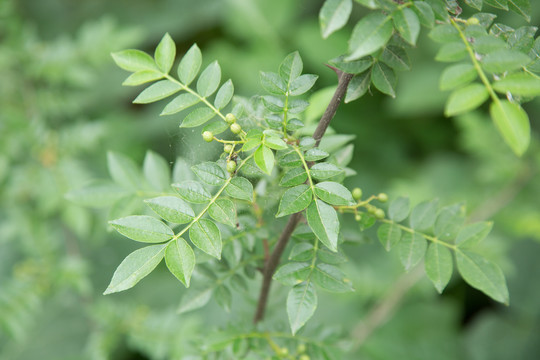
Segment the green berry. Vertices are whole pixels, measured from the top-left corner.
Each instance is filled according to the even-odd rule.
[[[237,166],[236,162],[233,160],[228,160],[226,166],[227,171],[230,173],[234,173],[235,169],[236,171]]]
[[[212,141],[214,137],[213,133],[209,131],[204,131],[202,134],[204,141],[208,142],[212,142]]]
[[[302,360],[310,360],[310,357],[308,355],[304,354],[302,355],[297,359]]]
[[[355,216],[355,220],[357,221],[361,221],[362,218],[360,214],[356,214]]]
[[[478,25],[480,22],[478,18],[472,17],[470,18],[466,21],[467,23],[467,25]]]
[[[381,209],[376,209],[374,214],[377,219],[383,219],[385,216],[385,212]]]
[[[227,113],[229,114],[226,114],[225,119],[226,122],[231,125],[235,123],[237,119],[235,115],[231,113]]]
[[[231,153],[232,149],[233,151],[233,146],[230,144],[225,144],[224,147],[224,152],[227,153]]]
[[[279,355],[282,356],[286,356],[290,353],[289,352],[288,348],[284,348],[286,347],[282,348],[279,351]]]
[[[297,353],[301,354],[306,352],[306,345],[302,343],[297,346]]]
[[[370,205],[367,209],[367,210],[369,214],[373,214],[374,216],[375,212],[379,209],[375,207]]]
[[[352,195],[355,200],[360,200],[363,194],[361,189],[357,187],[358,188],[354,188],[352,192]]]
[[[384,202],[383,203],[388,201],[388,195],[385,193],[379,193],[377,197],[380,202]]]
[[[235,134],[239,134],[242,130],[241,126],[237,123],[233,123],[230,127],[231,132],[233,132]]]

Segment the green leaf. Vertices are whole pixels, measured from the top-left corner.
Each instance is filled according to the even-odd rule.
[[[287,311],[292,333],[293,335],[304,326],[307,321],[312,317],[317,307],[317,296],[315,288],[310,282],[304,282],[293,287],[290,291],[287,298]]]
[[[334,205],[340,206],[341,205],[346,206],[355,204],[355,202],[350,191],[342,185],[336,182],[325,181],[327,182],[321,182],[315,185],[314,191],[317,197],[329,204]]]
[[[313,198],[313,194],[310,186],[303,184],[289,189],[284,193],[281,199],[276,217],[280,217],[299,212],[303,210],[309,206]]]
[[[474,9],[481,10],[482,8],[483,0],[465,0],[465,3],[470,6],[476,8]]]
[[[329,154],[325,151],[321,149],[317,148],[311,148],[305,152],[305,157],[303,158],[307,161],[316,161],[321,160],[329,156]]]
[[[433,11],[430,5],[425,2],[421,1],[414,1],[412,9],[417,15],[421,24],[426,27],[433,27],[435,23],[435,16]]]
[[[477,76],[477,72],[472,64],[457,64],[449,67],[445,69],[441,75],[439,82],[439,88],[444,91],[449,90],[469,84],[471,81],[475,80]]]
[[[212,296],[213,288],[206,288],[208,289],[197,290],[193,289],[186,292],[182,299],[177,312],[180,314],[190,311],[198,309],[204,306],[208,303]]]
[[[217,94],[214,101],[214,105],[218,110],[223,108],[228,105],[232,98],[234,93],[234,87],[232,81],[229,79],[222,85]]]
[[[158,67],[163,73],[168,74],[174,62],[176,54],[176,48],[175,44],[173,40],[168,33],[166,33],[156,48],[154,56],[156,63]]]
[[[154,270],[164,257],[167,244],[159,244],[145,247],[137,250],[128,255],[117,268],[108,287],[103,294],[105,295],[126,290],[131,288]]]
[[[127,187],[131,189],[138,190],[141,186],[140,180],[141,174],[137,166],[134,161],[124,155],[114,152],[108,152],[107,155],[108,170],[113,180],[118,184],[122,186]]]
[[[395,46],[385,46],[380,56],[380,60],[386,64],[390,67],[398,71],[403,71],[410,70],[410,61],[406,52],[403,48]]]
[[[305,75],[301,75],[291,82],[289,89],[289,94],[293,96],[298,96],[303,94],[310,90],[313,86],[318,78],[318,75],[307,74],[303,74]]]
[[[293,99],[295,100],[290,100],[288,105],[289,107],[288,113],[292,114],[298,114],[306,110],[309,105],[309,102],[299,99]]]
[[[443,24],[435,27],[430,31],[429,36],[434,41],[445,44],[446,43],[459,42],[461,39],[459,33],[452,25],[448,24]]]
[[[176,93],[182,89],[181,85],[178,84],[169,80],[162,80],[153,84],[141,92],[133,101],[133,103],[140,104],[145,104],[155,102],[165,98]]]
[[[500,38],[490,35],[486,35],[484,36],[476,37],[471,45],[472,45],[475,51],[481,54],[485,54],[493,52],[502,49],[506,48],[507,46],[506,42]]]
[[[260,79],[263,89],[269,93],[277,95],[284,95],[287,91],[287,85],[281,77],[277,73],[271,72],[266,72],[260,71]]]
[[[196,263],[194,252],[187,242],[182,238],[178,238],[169,243],[166,250],[165,257],[166,264],[170,272],[179,280],[183,283],[187,289],[190,285],[190,279]]]
[[[224,132],[230,128],[230,125],[224,121],[222,119],[218,118],[206,124],[203,128],[201,132],[202,135],[205,131],[210,131],[215,135],[213,136],[220,134]]]
[[[461,60],[467,56],[467,49],[465,45],[460,41],[455,42],[447,43],[441,47],[434,59],[441,62],[453,62]]]
[[[125,51],[115,52],[111,54],[116,64],[121,68],[128,71],[135,72],[148,70],[152,70],[154,71],[158,70],[154,61],[151,56],[144,52],[139,50],[123,50]]]
[[[221,69],[217,61],[214,61],[202,72],[197,82],[197,90],[199,94],[203,97],[207,97],[213,94],[217,89],[219,85],[221,78]]]
[[[493,7],[505,10],[508,10],[508,0],[483,0],[484,2],[485,3]]]
[[[108,223],[115,228],[119,233],[133,240],[148,243],[159,243],[171,239],[174,234],[172,230],[166,225],[164,223],[153,217],[144,215],[138,215],[134,216],[129,216],[114,220]]]
[[[171,173],[169,165],[165,159],[158,154],[152,151],[147,151],[143,164],[143,169],[145,177],[148,182],[152,187],[154,189],[162,191],[163,190],[170,190],[170,183]]]
[[[343,173],[343,170],[335,165],[330,163],[317,163],[311,167],[310,172],[312,177],[318,180],[324,180],[335,176]]]
[[[285,264],[278,268],[278,269],[273,276],[273,279],[287,286],[292,286],[300,283],[306,280],[310,272],[311,268],[309,263],[303,262],[294,262]]]
[[[526,112],[518,105],[507,100],[500,100],[490,105],[490,114],[503,138],[517,156],[521,156],[528,148],[530,140],[530,123]]]
[[[327,264],[339,264],[347,262],[347,258],[343,253],[339,252],[335,252],[335,253],[327,250],[323,248],[324,249],[319,249],[317,252],[317,256],[320,261]]]
[[[208,208],[208,214],[215,220],[220,223],[236,228],[237,219],[236,214],[236,210],[232,201],[228,199],[218,199]]]
[[[284,150],[288,148],[287,144],[280,138],[276,136],[270,135],[265,136],[265,137],[263,142],[265,146],[275,150]]]
[[[254,154],[254,160],[257,166],[264,172],[269,175],[270,175],[273,169],[274,165],[274,155],[271,149],[261,144]]]
[[[303,63],[298,51],[289,54],[282,62],[279,67],[279,74],[285,83],[289,84],[298,77],[299,77],[302,72],[303,68]]]
[[[227,178],[227,176],[222,168],[215,163],[211,162],[205,162],[200,164],[196,165],[191,168],[194,173],[205,183],[209,185],[217,186],[222,185]]]
[[[524,17],[527,21],[531,20],[530,14],[532,13],[531,9],[530,0],[508,0],[508,5],[511,11],[512,11]]]
[[[457,204],[457,205],[448,206],[443,208],[438,212],[437,217],[434,224],[434,232],[435,236],[441,240],[454,240],[463,224],[465,219],[464,218],[463,210],[461,205]]]
[[[353,291],[352,284],[350,280],[346,278],[346,277],[340,269],[332,265],[321,263],[315,267],[312,276],[312,281],[321,288],[331,292],[335,292],[337,293]]]
[[[253,186],[251,182],[245,178],[239,176],[232,178],[230,182],[225,189],[225,193],[229,196],[236,199],[245,200],[251,202],[253,201]]]
[[[321,28],[321,34],[324,39],[328,38],[332,33],[342,28],[347,22],[352,10],[352,0],[326,0],[319,13],[319,21]]]
[[[177,113],[190,107],[196,104],[200,101],[200,98],[190,93],[183,93],[174,98],[172,101],[167,104],[163,110],[160,115],[171,115]]]
[[[307,173],[306,173],[304,168],[302,167],[297,167],[299,168],[294,168],[286,172],[285,173],[280,182],[279,185],[282,186],[286,187],[295,186],[302,184],[307,180]]]
[[[201,204],[207,203],[211,200],[211,196],[209,192],[203,187],[203,185],[196,181],[189,180],[184,182],[180,183],[173,184],[172,187],[178,192],[179,196],[190,203]]]
[[[453,265],[452,256],[449,250],[444,246],[437,243],[431,243],[426,254],[425,265],[425,273],[432,282],[439,293],[441,293],[450,280],[453,269]]]
[[[408,197],[398,197],[390,203],[388,213],[389,218],[395,222],[400,222],[406,219],[409,213],[410,209],[410,201]]]
[[[186,53],[180,62],[178,68],[178,75],[180,80],[183,84],[187,86],[194,80],[198,73],[200,69],[202,62],[202,55],[200,50],[197,45],[198,44],[193,44],[189,50]]]
[[[512,95],[527,96],[536,96],[540,95],[540,79],[526,73],[518,73],[514,74],[511,74],[493,83],[493,88],[497,91],[505,94],[508,92],[512,93]]]
[[[145,83],[154,81],[163,78],[163,74],[157,71],[151,70],[141,70],[143,71],[138,71],[130,75],[122,84],[124,86],[137,86]]]
[[[475,109],[484,103],[489,98],[489,93],[483,84],[476,83],[465,86],[467,87],[458,89],[451,93],[445,107],[445,116],[454,116],[468,112]]]
[[[521,68],[525,66],[531,62],[531,59],[526,55],[518,51],[514,50],[505,49],[501,49],[488,54],[484,57],[481,62],[482,67],[486,70],[493,73],[499,73],[510,72]]]
[[[422,231],[431,229],[435,221],[437,213],[438,201],[434,200],[432,201],[426,201],[421,203],[414,207],[411,213],[410,220],[410,227],[418,231]]]
[[[349,56],[345,59],[348,61],[358,59],[367,55],[371,54],[380,49],[386,44],[392,35],[393,27],[389,19],[391,19],[380,12],[375,12],[369,14],[361,19],[354,28],[349,43]]]
[[[371,67],[373,63],[373,59],[370,57],[363,59],[351,61],[345,61],[345,57],[346,56],[342,55],[329,61],[329,64],[344,72],[352,74],[357,74],[365,71]],[[330,87],[325,89],[323,89],[328,91],[332,90],[332,95],[335,91],[335,88]],[[331,96],[328,96],[327,103],[330,100]],[[320,113],[321,116],[324,111],[324,108]],[[314,101],[310,101],[311,104]]]
[[[174,196],[163,196],[145,200],[145,202],[154,212],[167,221],[178,224],[184,224],[192,221],[195,216],[193,209],[183,200]]]
[[[410,270],[422,260],[426,252],[427,246],[427,240],[421,235],[417,233],[405,233],[401,241],[398,245],[400,259],[406,271]]]
[[[366,71],[355,75],[351,80],[348,86],[346,95],[345,99],[345,103],[351,102],[363,96],[367,91],[371,82],[371,71]]]
[[[320,241],[332,251],[337,251],[337,246],[340,224],[335,209],[331,206],[319,200],[313,200],[307,209],[306,214],[307,221],[309,226]]]
[[[303,242],[301,243],[297,243],[292,249],[288,259],[290,260],[297,261],[306,261],[311,260],[314,256],[314,248],[312,244]]]
[[[78,189],[72,190],[66,194],[66,199],[80,205],[88,207],[108,207],[113,205],[117,201],[129,194],[129,192],[124,188],[112,182],[108,181],[96,180],[98,181],[93,181]]]
[[[213,109],[206,107],[199,107],[194,110],[186,116],[180,125],[180,127],[185,128],[190,128],[199,126],[204,124],[213,118],[216,114]]]
[[[230,312],[230,309],[232,301],[232,296],[231,292],[226,286],[222,285],[221,285],[216,288],[216,290],[214,296],[215,301],[227,312]]]
[[[463,248],[467,248],[474,247],[488,235],[492,228],[494,222],[477,222],[466,226],[460,230],[455,242],[458,247]]]
[[[504,276],[500,268],[495,264],[478,254],[470,252],[465,250],[457,249],[455,253],[458,270],[465,281],[473,287],[483,292],[495,300],[508,305],[509,303],[509,295]]]
[[[373,84],[377,89],[383,93],[395,98],[395,93],[396,79],[394,70],[385,64],[380,62],[378,62],[373,65],[371,76],[371,80]]]
[[[201,219],[192,224],[189,232],[189,236],[192,243],[204,252],[218,259],[221,259],[222,243],[220,231],[213,221],[206,219]]]
[[[414,11],[408,8],[402,8],[392,14],[394,24],[396,28],[405,41],[414,46],[416,43],[420,30],[420,25],[419,20],[417,16]]]
[[[402,236],[402,232],[400,227],[394,223],[389,223],[391,224],[385,223],[378,227],[377,233],[379,240],[384,247],[386,251],[390,251],[392,247],[396,245],[400,240]]]
[[[283,100],[280,98],[273,96],[263,96],[262,98],[264,106],[270,111],[275,113],[279,113],[283,112],[284,104]]]

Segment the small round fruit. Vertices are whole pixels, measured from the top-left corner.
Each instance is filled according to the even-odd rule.
[[[385,193],[379,193],[377,197],[380,202],[384,202],[383,203],[388,201],[388,195]]]
[[[224,152],[227,153],[231,153],[232,149],[233,151],[233,146],[230,144],[225,144],[224,147]]]
[[[354,188],[352,192],[352,195],[355,200],[360,200],[363,194],[361,189],[357,187],[358,188]]]
[[[286,356],[290,353],[289,352],[288,348],[283,347],[283,349],[282,347],[279,351],[279,355],[282,356]]]
[[[227,113],[229,114],[226,114],[225,119],[226,122],[231,125],[235,123],[237,119],[235,115],[231,113]]]
[[[299,359],[300,360],[310,360],[310,357],[308,355],[304,354],[300,356]]]
[[[236,171],[237,166],[236,162],[233,160],[228,160],[226,166],[227,171],[230,173],[234,173],[235,169]]]
[[[468,26],[469,25],[478,25],[480,22],[478,18],[472,17],[466,20]]]
[[[230,127],[231,132],[233,132],[235,134],[239,134],[242,130],[241,126],[237,123],[233,123]]]
[[[385,216],[385,212],[381,209],[376,209],[374,214],[377,219],[383,219]]]
[[[208,142],[212,142],[214,137],[212,132],[208,131],[204,131],[202,134],[204,141]]]
[[[356,214],[355,216],[355,220],[357,221],[361,221],[362,217],[360,214]]]
[[[301,354],[306,352],[306,345],[302,343],[300,343],[297,347],[297,353]]]

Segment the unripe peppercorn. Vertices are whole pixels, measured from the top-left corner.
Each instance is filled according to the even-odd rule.
[[[213,138],[214,137],[212,132],[208,131],[204,131],[202,134],[204,141],[208,142],[212,142]]]
[[[241,126],[237,123],[233,123],[230,127],[231,132],[233,132],[235,134],[239,134],[242,130]]]
[[[297,350],[295,351],[300,354],[305,353],[306,349],[306,345],[302,343],[297,346]]]
[[[235,123],[237,119],[235,115],[231,113],[227,113],[229,114],[226,114],[225,119],[226,122],[231,125]]]
[[[233,146],[230,144],[225,144],[224,147],[224,151],[225,153],[229,153],[233,150]]]
[[[358,188],[354,188],[352,192],[352,195],[355,200],[360,200],[363,194],[361,189],[357,187]]]
[[[381,209],[377,209],[374,214],[377,219],[383,219],[385,216],[385,212]]]
[[[304,354],[300,356],[299,359],[300,360],[310,360],[310,357],[308,355]]]
[[[388,201],[388,195],[385,193],[379,193],[377,197],[380,202],[384,202],[383,203]]]
[[[362,217],[360,214],[356,214],[355,216],[355,220],[357,221],[361,221]]]
[[[478,25],[480,22],[478,18],[472,17],[466,20],[468,26],[469,25]]]
[[[282,356],[286,356],[290,353],[289,352],[288,348],[284,348],[286,347],[282,348],[279,351],[280,354],[278,355]]]
[[[235,161],[233,160],[228,160],[226,166],[226,168],[229,173],[233,173],[236,169],[237,165]]]

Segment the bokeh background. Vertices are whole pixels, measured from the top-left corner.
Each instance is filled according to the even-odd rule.
[[[215,157],[218,150],[202,146],[198,133],[179,129],[180,116],[159,117],[160,105],[140,106],[130,103],[140,89],[120,87],[127,74],[114,66],[109,52],[134,47],[151,52],[166,31],[172,35],[180,55],[196,42],[202,50],[205,64],[218,59],[225,78],[233,78],[237,95],[250,96],[261,92],[258,71],[274,71],[286,54],[298,50],[303,58],[305,72],[320,74],[315,91],[336,84],[335,75],[323,64],[344,52],[353,23],[327,40],[321,39],[316,15],[323,1],[307,0],[91,0],[0,0],[0,360],[135,359],[180,359],[197,350],[197,337],[207,336],[209,329],[250,317],[251,307],[234,306],[229,315],[210,303],[207,310],[177,316],[175,310],[184,288],[162,267],[130,291],[105,297],[101,295],[118,263],[135,246],[108,229],[106,221],[137,206],[128,201],[111,209],[88,209],[69,202],[64,195],[93,179],[107,178],[106,152],[121,152],[140,164],[149,148],[173,163],[179,155],[189,161]],[[414,203],[437,197],[442,203],[465,202],[471,220],[494,219],[494,230],[484,244],[487,255],[503,267],[510,289],[511,307],[500,306],[455,277],[440,297],[419,270],[405,275],[394,251],[387,254],[372,236],[360,233],[353,222],[345,227],[346,235],[360,240],[346,251],[351,260],[344,268],[354,282],[356,293],[337,296],[321,293],[319,308],[308,327],[322,324],[339,333],[350,359],[537,359],[540,355],[540,197],[539,100],[525,105],[533,127],[532,145],[523,158],[515,158],[494,129],[485,108],[463,117],[447,119],[441,114],[448,94],[438,91],[438,77],[445,65],[433,61],[438,45],[430,41],[424,28],[417,48],[409,50],[413,70],[400,74],[396,100],[374,91],[358,101],[341,107],[332,125],[336,132],[354,135],[354,158],[350,166],[358,172],[346,184],[361,187],[366,194],[386,191],[390,196],[409,195]],[[272,316],[286,332],[285,290],[275,285]],[[517,27],[527,24],[516,15],[497,12],[499,21]],[[533,1],[532,25],[540,23],[540,5]],[[259,287],[255,280],[245,301],[252,305]],[[352,17],[358,19],[365,11],[357,5]],[[242,302],[241,295],[235,294],[234,303]]]

